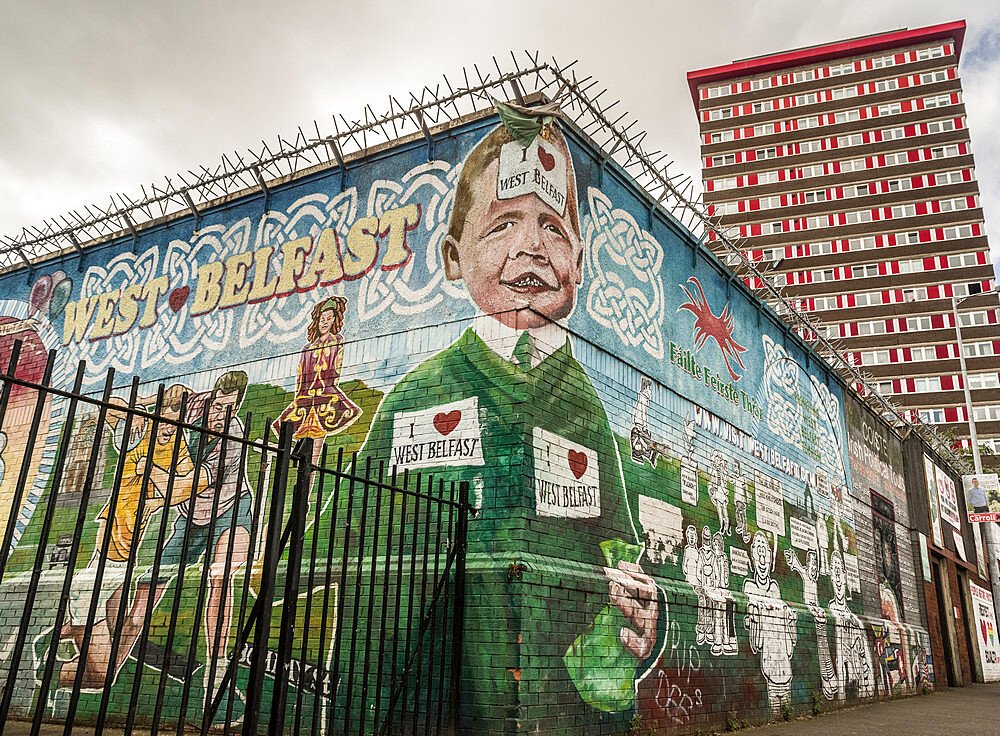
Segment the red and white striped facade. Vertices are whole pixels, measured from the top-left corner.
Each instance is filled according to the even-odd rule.
[[[705,204],[733,236],[749,239],[746,253],[796,307],[814,317],[825,334],[846,348],[845,356],[873,376],[878,391],[889,396],[912,417],[954,432],[967,445],[968,429],[951,296],[961,297],[960,318],[979,440],[1000,452],[1000,320],[994,286],[958,68],[965,22],[887,33],[764,56],[687,74],[700,125]],[[763,286],[757,278],[746,280],[751,287]]]

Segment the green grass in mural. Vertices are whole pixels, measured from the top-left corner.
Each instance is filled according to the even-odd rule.
[[[170,650],[194,663],[188,720],[194,722],[201,718],[206,672],[205,609],[203,603],[195,635],[199,592],[206,563],[204,557],[190,561],[185,571]],[[175,575],[151,617],[148,660],[141,673],[141,692],[151,695],[140,699],[138,720],[151,716],[160,677],[155,652],[165,650],[179,579]],[[266,419],[278,417],[294,396],[286,390],[268,385],[249,385],[239,415],[244,424],[249,420],[249,439],[276,442],[277,436]],[[342,433],[328,438],[328,466],[335,467],[337,452],[342,448],[346,459],[361,448],[383,394],[354,379],[340,386],[363,411],[362,416]],[[107,502],[114,484],[118,455],[109,441],[103,449],[107,458],[100,483],[95,484],[85,514],[75,569],[85,568],[93,558],[98,515]],[[53,479],[51,477],[41,501],[8,565],[9,577],[31,570],[34,564]],[[321,569],[310,590],[307,574],[302,575],[294,630],[319,632],[322,623],[321,588],[324,582]],[[78,493],[53,508],[53,522],[47,541],[46,558],[61,534],[73,534],[79,514]],[[162,511],[152,516],[137,550],[132,590],[136,580],[151,567],[156,554]],[[261,454],[255,448],[247,453],[246,478],[256,496],[260,496],[266,513],[271,477],[260,473]],[[111,711],[127,707],[137,663],[130,656],[111,690]],[[326,662],[334,621],[329,619],[327,641],[320,643],[316,635],[306,646],[305,661]],[[233,582],[237,598],[228,640],[231,649],[240,612],[239,601],[247,569],[234,573]],[[178,704],[184,683],[169,676],[165,680],[165,702]],[[80,716],[96,715],[100,696],[84,692],[80,702]],[[281,607],[275,607],[271,630],[276,638],[282,611]],[[312,693],[302,693],[307,706],[302,715],[311,719]],[[246,687],[246,668],[240,667],[237,678],[238,687]],[[253,605],[257,580],[252,578],[247,610]],[[168,536],[178,512],[170,510],[166,528]],[[306,602],[312,592],[314,600],[306,619]],[[283,568],[279,570],[279,586],[283,578]],[[317,551],[325,558],[326,546]],[[268,484],[266,489],[259,488],[262,480]],[[308,555],[311,535],[305,550]],[[295,477],[289,477],[289,489]],[[330,606],[337,603],[334,595]]]

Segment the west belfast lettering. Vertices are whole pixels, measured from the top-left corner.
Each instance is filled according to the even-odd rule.
[[[601,515],[598,457],[595,451],[567,440],[554,433],[536,427],[533,432],[534,472],[532,482],[534,489],[537,515],[571,518],[595,518]]]
[[[85,297],[66,305],[63,344],[67,345],[87,339],[94,341],[125,333],[136,327],[147,328],[157,323],[161,309],[168,308],[175,313],[186,307],[193,318],[214,311],[268,300],[360,278],[378,265],[384,272],[404,267],[413,256],[406,237],[421,221],[421,209],[416,203],[386,211],[381,217],[362,217],[353,223],[344,239],[340,238],[334,228],[326,228],[315,237],[304,237],[233,255],[223,261],[212,261],[199,266],[195,284],[172,284],[166,275],[141,283],[124,285],[119,289]]]
[[[561,149],[537,136],[533,144],[524,148],[514,141],[501,146],[497,184],[497,198],[501,200],[510,199],[532,192],[559,214],[564,216],[567,199],[567,163]]]
[[[453,466],[480,466],[484,464],[482,452],[478,405],[478,397],[472,397],[424,410],[397,413],[394,418],[391,462],[401,469],[412,469]]]

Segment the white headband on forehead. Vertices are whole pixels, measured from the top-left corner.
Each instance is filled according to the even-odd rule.
[[[568,162],[565,154],[549,140],[536,136],[530,146],[522,147],[516,140],[505,144],[500,148],[497,184],[497,196],[499,200],[510,199],[529,193],[534,194],[561,216],[565,215],[568,194],[567,181]]]

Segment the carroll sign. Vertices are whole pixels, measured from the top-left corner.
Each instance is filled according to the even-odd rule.
[[[967,512],[970,523],[1000,521],[1000,485],[997,474],[962,475]]]

